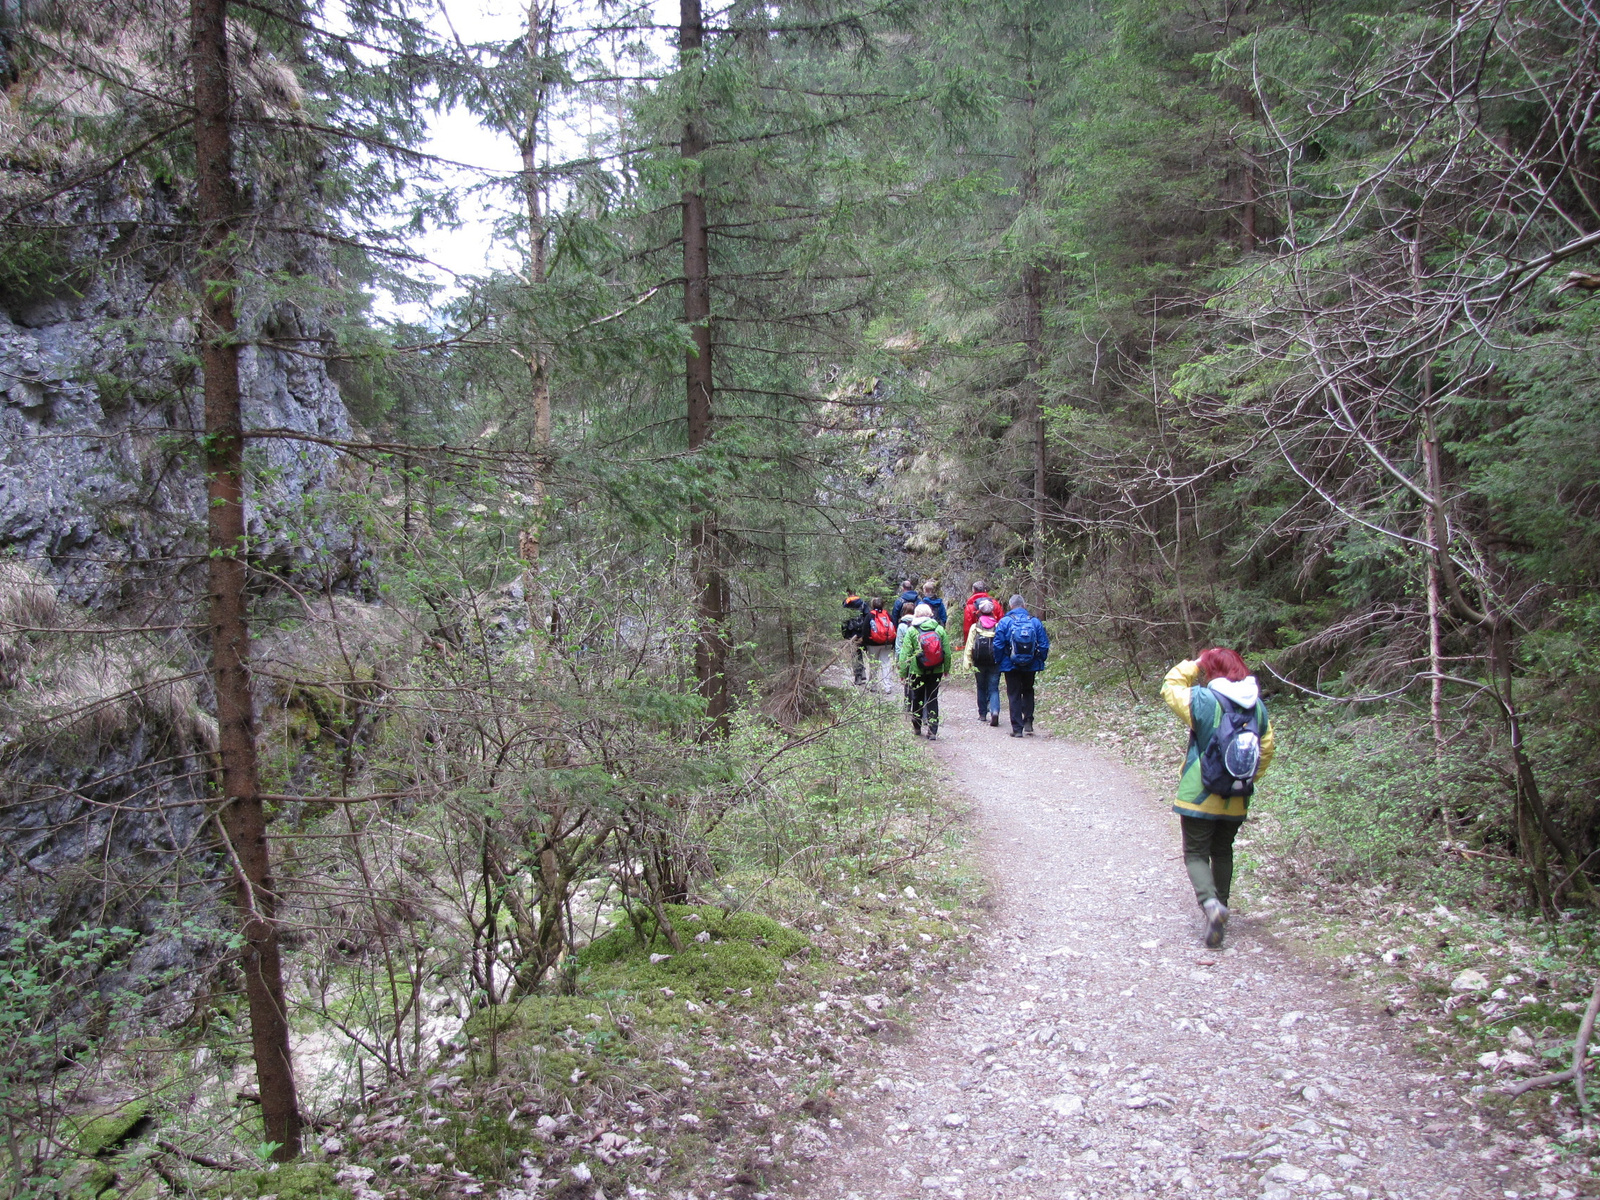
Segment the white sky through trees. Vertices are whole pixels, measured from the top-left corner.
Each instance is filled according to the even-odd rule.
[[[522,240],[503,237],[503,225],[522,216],[523,202],[517,175],[521,163],[516,142],[461,104],[433,116],[424,152],[460,166],[437,165],[438,183],[455,193],[458,221],[448,227],[431,222],[423,234],[411,234],[407,248],[438,267],[418,271],[441,287],[432,303],[402,303],[382,292],[374,298],[380,316],[433,325],[433,310],[463,289],[455,277],[519,269],[524,253]],[[625,4],[581,0],[560,6],[557,26],[576,31],[561,38],[558,48],[578,53],[572,69],[579,80],[598,73],[630,77],[658,69],[669,60],[678,15],[677,0],[639,0]],[[523,31],[528,7],[517,0],[436,0],[429,22],[439,39],[471,45],[509,42]],[[615,111],[592,95],[555,96],[540,162],[548,164],[581,157],[615,129]],[[637,22],[640,14],[648,14],[638,32],[597,36],[593,29]],[[547,211],[560,211],[559,187],[547,202]]]

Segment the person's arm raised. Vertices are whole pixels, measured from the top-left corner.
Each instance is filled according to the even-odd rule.
[[[1184,660],[1169,670],[1161,686],[1161,697],[1186,726],[1192,726],[1192,716],[1190,700],[1191,689],[1199,683],[1199,662],[1195,660]]]

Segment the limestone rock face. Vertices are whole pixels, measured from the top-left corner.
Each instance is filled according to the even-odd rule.
[[[203,632],[185,628],[204,607],[206,570],[202,381],[194,337],[194,282],[185,269],[183,201],[147,181],[125,178],[61,199],[44,224],[32,257],[0,251],[0,937],[20,929],[107,929],[117,949],[80,984],[143,993],[146,1015],[168,1025],[186,1019],[226,950],[228,862],[208,809],[215,751]],[[246,430],[287,430],[307,438],[252,439],[248,446],[250,555],[266,587],[284,575],[346,591],[361,586],[360,543],[340,514],[345,468],[333,443],[352,439],[353,425],[325,359],[333,341],[314,302],[278,300],[256,282],[265,273],[330,279],[314,245],[262,238],[240,292],[241,380]],[[91,636],[70,631],[149,624],[167,633]]]
[[[71,598],[98,607],[113,606],[153,577],[170,581],[203,554],[204,481],[197,433],[203,426],[201,384],[190,323],[181,316],[162,320],[152,331],[133,286],[149,290],[143,274],[94,276],[81,297],[45,297],[0,309],[0,548],[57,581]],[[243,314],[246,338],[240,365],[247,429],[282,429],[333,440],[350,439],[353,430],[343,401],[320,356],[325,339],[306,317],[284,304],[277,311],[257,309]],[[254,555],[278,568],[351,556],[354,537],[330,518],[320,498],[335,486],[340,468],[335,448],[307,441],[252,439],[248,461],[256,476],[248,523]]]

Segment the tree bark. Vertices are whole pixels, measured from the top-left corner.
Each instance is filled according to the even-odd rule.
[[[687,439],[691,454],[711,440],[714,395],[709,278],[709,233],[702,177],[698,165],[691,169],[682,199],[682,224],[685,323],[691,328],[692,346],[686,355]],[[728,731],[729,688],[726,674],[728,593],[715,511],[706,506],[694,506],[691,539],[697,594],[698,629],[695,658],[696,679],[712,728],[720,734]],[[700,0],[680,0],[680,61],[685,71],[700,72],[704,38]],[[683,160],[697,162],[707,148],[697,93],[687,103],[680,151]],[[697,91],[686,75],[685,86],[691,92]]]
[[[200,348],[203,367],[212,670],[215,686],[223,792],[222,825],[231,848],[244,946],[242,960],[266,1140],[277,1144],[272,1158],[286,1162],[300,1153],[301,1129],[291,1055],[265,816],[258,783],[249,639],[244,509],[243,438],[234,293],[236,273],[230,259],[237,203],[232,175],[231,106],[225,0],[191,0],[191,28],[198,214],[202,231]]]
[[[1257,191],[1254,162],[1247,155],[1243,170],[1243,201],[1241,217],[1241,249],[1244,254],[1253,253],[1257,244]]]
[[[1427,568],[1427,596],[1429,631],[1430,719],[1436,760],[1442,758],[1444,745],[1443,726],[1443,677],[1441,611],[1441,584],[1436,554],[1429,554]],[[1420,399],[1424,425],[1422,448],[1427,489],[1431,497],[1441,497],[1442,487],[1438,438],[1433,409],[1434,362],[1431,353],[1424,359],[1419,373]],[[1420,212],[1410,249],[1410,259],[1415,319],[1420,323],[1423,311],[1422,222]],[[1438,547],[1439,525],[1433,505],[1424,505],[1425,532],[1430,547]],[[1453,823],[1445,804],[1445,826],[1453,833]]]
[[[524,563],[523,579],[524,599],[533,629],[545,631],[554,623],[546,608],[540,573],[540,559],[552,455],[551,397],[547,358],[536,319],[530,318],[527,342],[523,355],[530,377],[530,399],[533,411],[532,452],[533,467],[532,520],[519,536],[519,554]],[[547,239],[544,221],[541,184],[537,164],[548,85],[543,59],[550,39],[549,22],[553,14],[543,12],[540,1],[536,0],[527,7],[527,31],[525,43],[530,99],[519,136],[528,237],[526,284],[535,294],[547,278]]]
[[[1257,218],[1258,187],[1255,158],[1250,149],[1235,139],[1235,147],[1240,151],[1243,162],[1242,166],[1240,218],[1240,248],[1242,253],[1249,254],[1254,252],[1258,243]],[[1241,110],[1252,123],[1260,120],[1254,96],[1246,91],[1240,101]]]
[[[1043,271],[1031,265],[1024,274],[1024,323],[1023,334],[1026,351],[1026,392],[1033,443],[1031,562],[1032,585],[1035,594],[1032,600],[1042,614],[1044,610],[1046,581],[1045,516],[1047,481],[1047,446],[1041,387],[1037,377],[1042,365],[1042,313]]]
[[[1031,553],[1032,604],[1037,615],[1044,615],[1046,607],[1045,507],[1047,480],[1046,434],[1039,375],[1043,360],[1043,269],[1031,260],[1023,272],[1022,338],[1025,352],[1024,396],[1033,442]],[[1034,62],[1034,44],[1030,10],[1024,24],[1025,81],[1024,105],[1026,126],[1023,165],[1022,203],[1025,209],[1038,203],[1038,141],[1036,123],[1037,79]],[[1037,247],[1027,247],[1027,254],[1038,254]]]

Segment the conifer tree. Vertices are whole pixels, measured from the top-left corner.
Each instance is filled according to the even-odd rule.
[[[222,823],[228,837],[244,944],[243,962],[252,1044],[266,1136],[278,1162],[299,1156],[302,1125],[289,1046],[288,1004],[283,980],[276,914],[279,899],[273,879],[257,766],[254,693],[251,680],[245,523],[244,428],[241,411],[235,295],[238,275],[233,264],[236,211],[227,0],[192,0],[191,17],[197,212],[201,228],[200,341],[204,386],[211,649],[222,773]]]

